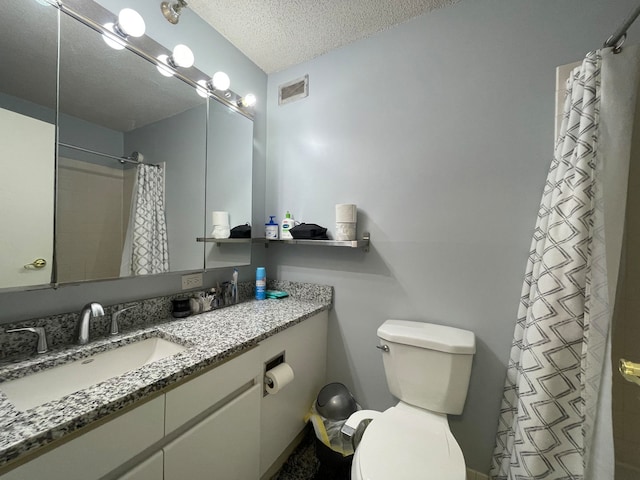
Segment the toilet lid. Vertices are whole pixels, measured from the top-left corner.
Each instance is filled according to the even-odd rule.
[[[392,407],[376,418],[367,428],[357,450],[358,469],[362,480],[418,480],[423,479],[452,480],[464,480],[466,476],[464,459],[460,448],[450,431],[446,416],[423,411],[414,412],[396,407]]]

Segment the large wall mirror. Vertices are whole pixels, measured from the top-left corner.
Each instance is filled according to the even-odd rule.
[[[2,201],[1,221],[18,220],[35,226],[35,232],[18,223],[0,233],[0,266],[3,270],[1,288],[48,284],[51,277],[51,249],[55,245],[55,272],[53,282],[62,284],[156,273],[190,271],[250,263],[250,243],[210,251],[213,245],[195,242],[197,237],[206,237],[212,207],[230,211],[232,223],[250,222],[253,121],[213,99],[201,98],[193,87],[177,78],[162,76],[154,65],[127,49],[115,50],[106,45],[100,33],[54,7],[32,0],[23,0],[0,17],[0,37],[10,56],[9,65],[0,75],[0,122],[19,126],[9,133],[2,128],[5,180],[25,197]],[[58,122],[57,189],[54,195],[57,29],[58,15],[60,27],[60,56],[57,115]],[[89,12],[98,24],[111,14],[93,2],[74,1],[68,3]],[[47,259],[45,268],[23,268],[37,257]],[[25,280],[8,278],[4,262],[13,262],[12,269]],[[26,245],[25,238],[39,238],[45,246],[34,247]],[[20,246],[24,252],[7,252],[6,245]],[[155,251],[153,261],[135,252]],[[15,138],[9,151],[5,149],[7,137]],[[7,167],[8,163],[23,167],[21,173]],[[164,213],[165,224],[156,221]]]

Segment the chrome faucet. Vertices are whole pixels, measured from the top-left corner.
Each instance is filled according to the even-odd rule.
[[[37,353],[41,354],[47,352],[48,348],[45,330],[43,327],[25,327],[23,328],[19,328],[8,330],[6,330],[6,333],[9,333],[25,331],[37,334]]]
[[[118,322],[120,315],[124,313],[124,312],[137,307],[137,304],[126,308],[122,308],[116,311],[112,314],[111,320],[110,335],[118,335],[119,333],[119,326]]]
[[[89,340],[89,326],[91,318],[104,315],[104,310],[101,304],[95,302],[91,302],[83,307],[80,314],[80,319],[78,325],[78,344],[83,345],[87,344]]]

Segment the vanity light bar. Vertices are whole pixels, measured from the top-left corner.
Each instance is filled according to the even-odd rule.
[[[94,17],[113,18],[113,14],[103,7],[97,4],[90,7],[82,0],[65,0],[65,2],[54,5],[62,12],[79,21],[100,34],[115,40],[120,40],[120,36],[111,31],[101,24],[94,20],[87,14],[81,13],[91,9],[96,10],[89,13]],[[125,48],[153,64],[171,70],[174,76],[195,89],[199,94],[203,89],[203,85],[192,79],[191,75],[197,78],[211,78],[195,67],[190,68],[190,76],[186,76],[182,71],[174,69],[162,63],[153,55],[132,43],[131,37],[121,40],[124,44]],[[241,97],[230,89],[225,92],[207,89],[207,95],[247,118],[253,119],[253,112],[240,103]],[[170,53],[164,47],[146,35],[143,35],[135,39],[136,44],[146,44],[149,50],[157,51],[157,56],[163,52],[169,57]]]

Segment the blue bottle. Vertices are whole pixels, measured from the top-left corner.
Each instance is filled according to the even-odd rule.
[[[266,271],[264,267],[257,267],[256,272],[256,279],[255,298],[258,300],[264,300],[266,297]]]

